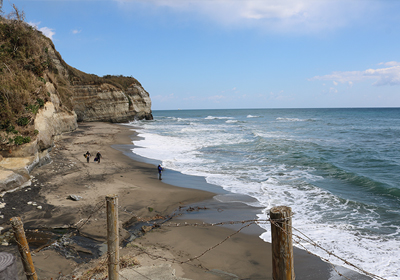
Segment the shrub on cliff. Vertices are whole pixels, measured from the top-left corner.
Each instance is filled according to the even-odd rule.
[[[0,16],[0,151],[9,150],[12,146],[21,145],[35,139],[38,134],[34,127],[35,115],[44,107],[46,102],[52,99],[57,101],[58,106],[55,110],[67,112],[71,112],[73,108],[74,85],[101,85],[105,83],[113,85],[118,90],[126,91],[132,84],[141,85],[134,77],[116,76],[108,75],[103,77],[85,73],[68,65],[55,49],[53,42],[34,27],[24,22],[24,13],[20,11],[13,5],[14,11],[5,17]],[[52,93],[59,97],[52,96],[47,90],[46,82],[51,82]],[[128,98],[131,107],[132,100]]]
[[[4,149],[6,146],[22,144],[28,142],[20,140],[31,136],[35,137],[32,119],[33,120],[38,108],[43,107],[44,103],[49,99],[46,89],[43,74],[49,67],[51,60],[45,50],[46,40],[36,29],[24,22],[24,14],[14,6],[14,12],[5,17],[0,17],[0,136],[2,136],[0,142],[0,148]],[[16,132],[14,136],[10,134],[11,131]]]

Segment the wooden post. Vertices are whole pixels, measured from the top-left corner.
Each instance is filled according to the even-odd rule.
[[[108,280],[119,280],[119,249],[118,216],[118,195],[108,195],[106,197],[107,219],[107,232],[108,254]]]
[[[25,272],[26,275],[28,280],[38,280],[37,276],[33,263],[29,247],[26,238],[24,230],[22,221],[20,217],[15,217],[11,218],[11,223],[13,228],[15,240],[16,240],[21,257]]]
[[[273,280],[294,280],[295,278],[293,260],[292,230],[292,221],[291,214],[292,212],[290,207],[282,206],[274,207],[270,210],[271,227],[272,245],[272,250]]]

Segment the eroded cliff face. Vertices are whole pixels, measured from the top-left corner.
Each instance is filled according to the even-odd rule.
[[[149,120],[153,118],[151,112],[151,101],[148,93],[139,85],[133,84],[124,91],[108,83],[104,83],[100,85],[78,85],[73,87],[74,91],[73,102],[74,110],[76,113],[79,121],[91,121],[122,122],[126,122],[134,120],[144,119]]]
[[[71,93],[70,99],[74,113],[76,113],[78,122],[85,121],[127,122],[144,119],[148,120],[153,119],[151,112],[151,100],[149,94],[140,84],[136,79],[129,77],[116,77],[116,79],[123,79],[125,83],[128,82],[128,86],[119,84],[117,86],[106,79],[89,74],[84,73],[66,64],[58,54],[55,49],[50,47],[48,53],[58,73],[68,84],[63,86],[67,88]],[[56,92],[58,88],[55,82]]]
[[[20,186],[29,182],[30,178],[29,174],[32,169],[36,167],[50,162],[49,152],[53,146],[56,138],[63,133],[75,130],[78,126],[76,113],[60,109],[60,102],[56,94],[52,94],[51,102],[46,102],[44,108],[40,109],[36,116],[34,123],[38,134],[35,140],[24,145],[19,146],[8,151],[3,151],[0,157],[0,192],[6,191]],[[51,83],[47,85],[49,91],[54,91],[54,87]]]
[[[8,64],[12,69],[8,68],[10,79],[3,78],[2,82],[5,89],[7,82],[13,81],[17,69],[24,69],[19,77],[32,76],[36,84],[26,82],[17,85],[23,87],[32,103],[40,99],[41,103],[25,104],[27,101],[17,100],[23,105],[18,117],[24,116],[29,105],[39,106],[37,113],[30,112],[29,119],[29,124],[19,126],[14,118],[6,121],[19,133],[30,130],[30,143],[14,144],[14,142],[7,142],[8,137],[15,137],[10,132],[6,132],[5,122],[2,122],[0,140],[2,145],[0,151],[0,192],[14,188],[29,182],[30,178],[29,173],[34,167],[50,161],[49,152],[58,136],[65,132],[70,132],[76,129],[80,121],[128,122],[134,120],[153,119],[151,112],[151,101],[149,95],[137,80],[132,77],[114,76],[100,77],[82,72],[68,65],[56,50],[52,42],[23,22],[17,22],[22,34],[29,34],[30,38],[24,41],[24,49],[29,49],[31,53],[20,55],[23,57],[34,54],[33,61],[21,66],[19,61],[9,58]],[[40,58],[43,62],[39,70],[33,62]],[[7,96],[1,92],[0,106]],[[1,24],[9,24],[3,18]],[[10,24],[16,23],[10,20]],[[9,65],[15,65],[14,69]],[[26,87],[29,83],[32,87]]]

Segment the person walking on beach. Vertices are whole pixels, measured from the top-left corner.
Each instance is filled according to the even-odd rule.
[[[158,164],[158,168],[159,180],[162,180],[162,177],[161,179],[163,169],[160,164],[159,166]]]
[[[89,163],[90,157],[91,155],[89,151],[87,151],[87,154],[86,152],[85,156],[87,160],[87,163]]]
[[[96,155],[97,162],[100,163],[100,158],[102,157],[99,151],[98,151]]]

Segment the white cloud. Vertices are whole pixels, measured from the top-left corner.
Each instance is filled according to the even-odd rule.
[[[38,23],[33,22],[29,22],[28,24],[40,31],[47,37],[53,40],[53,36],[56,34],[53,29],[47,27],[43,27],[39,28],[39,24],[42,22],[36,22]]]
[[[373,85],[379,86],[390,85],[400,85],[400,63],[394,61],[386,63],[381,63],[378,65],[387,65],[385,66],[394,65],[386,68],[368,69],[364,71],[356,71],[334,72],[329,75],[319,76],[315,76],[309,80],[332,80],[335,85],[336,81],[343,83],[348,83],[349,86],[353,86],[354,82],[359,82],[369,80],[374,80]]]
[[[77,34],[81,33],[81,30],[73,30],[72,32],[73,34]]]
[[[122,4],[137,3],[143,3],[155,8],[162,7],[166,7],[179,13],[193,13],[227,25],[245,26],[258,26],[271,31],[290,31],[303,32],[318,31],[335,28],[347,25],[350,21],[367,18],[367,12],[375,12],[380,4],[379,1],[366,1],[356,0],[352,1],[344,0],[327,1],[305,0],[207,0],[186,0],[182,1],[174,0],[113,0]]]
[[[383,63],[383,62],[378,64],[378,65],[393,66],[400,66],[400,62],[392,61],[388,62]]]
[[[37,29],[39,24],[42,22],[36,22],[38,23],[32,22],[28,22],[28,24]]]
[[[56,34],[53,30],[55,29],[51,29],[47,27],[43,27],[38,30],[41,31],[44,35],[52,40],[53,40],[53,36]]]

